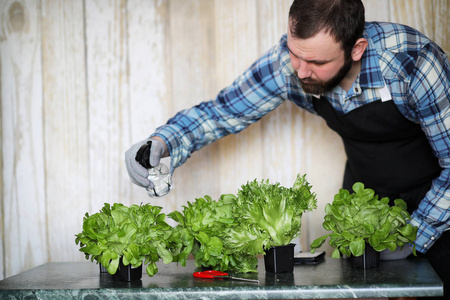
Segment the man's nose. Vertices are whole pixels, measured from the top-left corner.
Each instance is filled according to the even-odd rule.
[[[300,63],[299,61],[299,66],[297,70],[297,76],[301,79],[305,79],[311,77],[312,74],[307,62],[303,61],[301,61]]]

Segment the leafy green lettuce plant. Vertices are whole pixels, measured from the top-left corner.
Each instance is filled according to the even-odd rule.
[[[233,208],[238,224],[232,227],[227,240],[231,247],[245,253],[256,255],[263,254],[272,246],[289,245],[292,240],[300,235],[302,214],[307,211],[311,211],[317,207],[316,194],[311,191],[311,185],[306,181],[305,176],[297,175],[296,180],[291,188],[282,187],[279,183],[272,184],[267,180],[260,181],[255,180],[242,186],[237,195],[236,203]]]
[[[235,270],[242,272],[256,272],[257,262],[256,256],[252,256],[237,250],[231,247],[227,239],[227,234],[237,222],[233,213],[236,197],[231,194],[224,194],[216,201],[209,196],[202,198],[198,198],[193,202],[187,202],[187,206],[183,206],[183,212],[175,211],[167,215],[178,223],[175,229],[179,238],[180,245],[176,248],[181,250],[174,259],[184,266],[189,254],[192,253],[195,259],[195,265],[199,267],[211,267],[220,271]]]
[[[345,189],[340,189],[339,193],[335,195],[333,202],[325,206],[325,214],[323,225],[325,229],[333,232],[314,240],[310,246],[312,253],[323,244],[328,237],[330,237],[329,244],[335,248],[331,256],[334,258],[340,258],[340,254],[348,256],[361,256],[364,252],[366,243],[370,244],[376,251],[382,251],[386,249],[393,251],[399,247],[403,247],[405,244],[414,242],[417,234],[417,228],[406,222],[411,218],[409,213],[406,211],[407,206],[404,200],[400,199],[394,200],[395,206],[389,206],[389,198],[385,197],[380,200],[373,190],[365,187],[363,183],[357,182],[352,187],[354,194]],[[413,253],[416,255],[414,246]]]
[[[173,233],[173,228],[165,222],[165,214],[160,213],[162,208],[148,204],[125,206],[119,203],[115,203],[112,207],[106,202],[103,208],[97,213],[90,215],[87,212],[83,220],[83,228],[82,232],[76,235],[75,243],[80,245],[80,251],[85,253],[86,259],[94,260],[103,265],[110,274],[115,274],[118,269],[120,258],[125,266],[130,264],[134,267],[138,267],[145,263],[147,275],[152,276],[158,272],[156,262],[162,259],[165,264],[172,262],[173,256],[170,249],[177,246],[176,237]]]

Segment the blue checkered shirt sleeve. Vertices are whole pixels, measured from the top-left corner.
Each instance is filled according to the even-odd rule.
[[[160,136],[168,146],[171,157],[172,170],[184,163],[191,155],[195,151],[229,134],[236,134],[260,119],[278,106],[287,99],[296,99],[300,103],[302,97],[307,97],[303,92],[299,91],[298,83],[296,77],[293,73],[288,52],[286,46],[286,37],[284,34],[279,43],[262,56],[229,86],[222,90],[215,99],[201,103],[193,107],[179,112],[164,125],[158,128],[152,136]],[[311,110],[311,105],[304,108]]]

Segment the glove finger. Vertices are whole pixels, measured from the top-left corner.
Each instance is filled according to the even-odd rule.
[[[136,149],[138,147],[133,146],[132,148],[125,153],[125,157],[126,165],[128,171],[130,175],[134,173],[135,173],[140,177],[147,177],[148,175],[148,171],[141,165],[136,161],[135,157],[137,152]]]
[[[130,163],[132,171],[139,177],[147,178],[148,176],[148,170],[141,165],[136,161],[131,160]]]
[[[146,188],[152,188],[153,186],[153,184],[147,178],[139,177],[134,177],[130,175],[130,178],[133,183],[141,187]]]
[[[156,140],[152,139],[152,145],[150,150],[150,154],[149,161],[151,166],[155,167],[159,165],[161,158],[165,151],[165,146],[160,142]]]
[[[129,173],[131,181],[135,184],[142,187],[146,188],[150,188],[150,189],[154,188],[154,186],[153,182],[149,180],[146,176],[140,176],[140,174],[134,173]],[[144,171],[146,171],[146,175],[148,175],[147,170]]]
[[[125,154],[125,158],[126,166],[129,176],[132,182],[137,185],[143,187],[147,187],[151,184],[147,177],[148,175],[148,171],[138,163],[135,159],[136,154],[138,150],[143,143],[142,142],[132,146]]]
[[[136,164],[131,162],[130,167],[126,169],[128,169],[128,173],[130,178],[133,183],[142,187],[147,187],[150,185],[150,181],[147,179],[148,174],[147,170],[138,164],[136,162]]]
[[[143,177],[147,177],[148,176],[147,171],[142,165],[141,166],[137,160],[136,162],[136,155],[140,148],[140,147],[146,143],[146,141],[142,141],[134,145],[128,150],[125,153],[125,158],[127,169],[130,171],[128,172],[132,171],[136,172],[139,176]]]

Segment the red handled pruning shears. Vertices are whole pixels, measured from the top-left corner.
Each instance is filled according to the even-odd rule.
[[[206,271],[199,272],[195,272],[194,271],[193,276],[197,278],[217,279],[223,278],[221,279],[225,279],[238,280],[252,282],[256,283],[260,283],[260,281],[258,280],[243,278],[236,277],[232,276],[225,272],[218,271],[212,270],[208,270]]]

